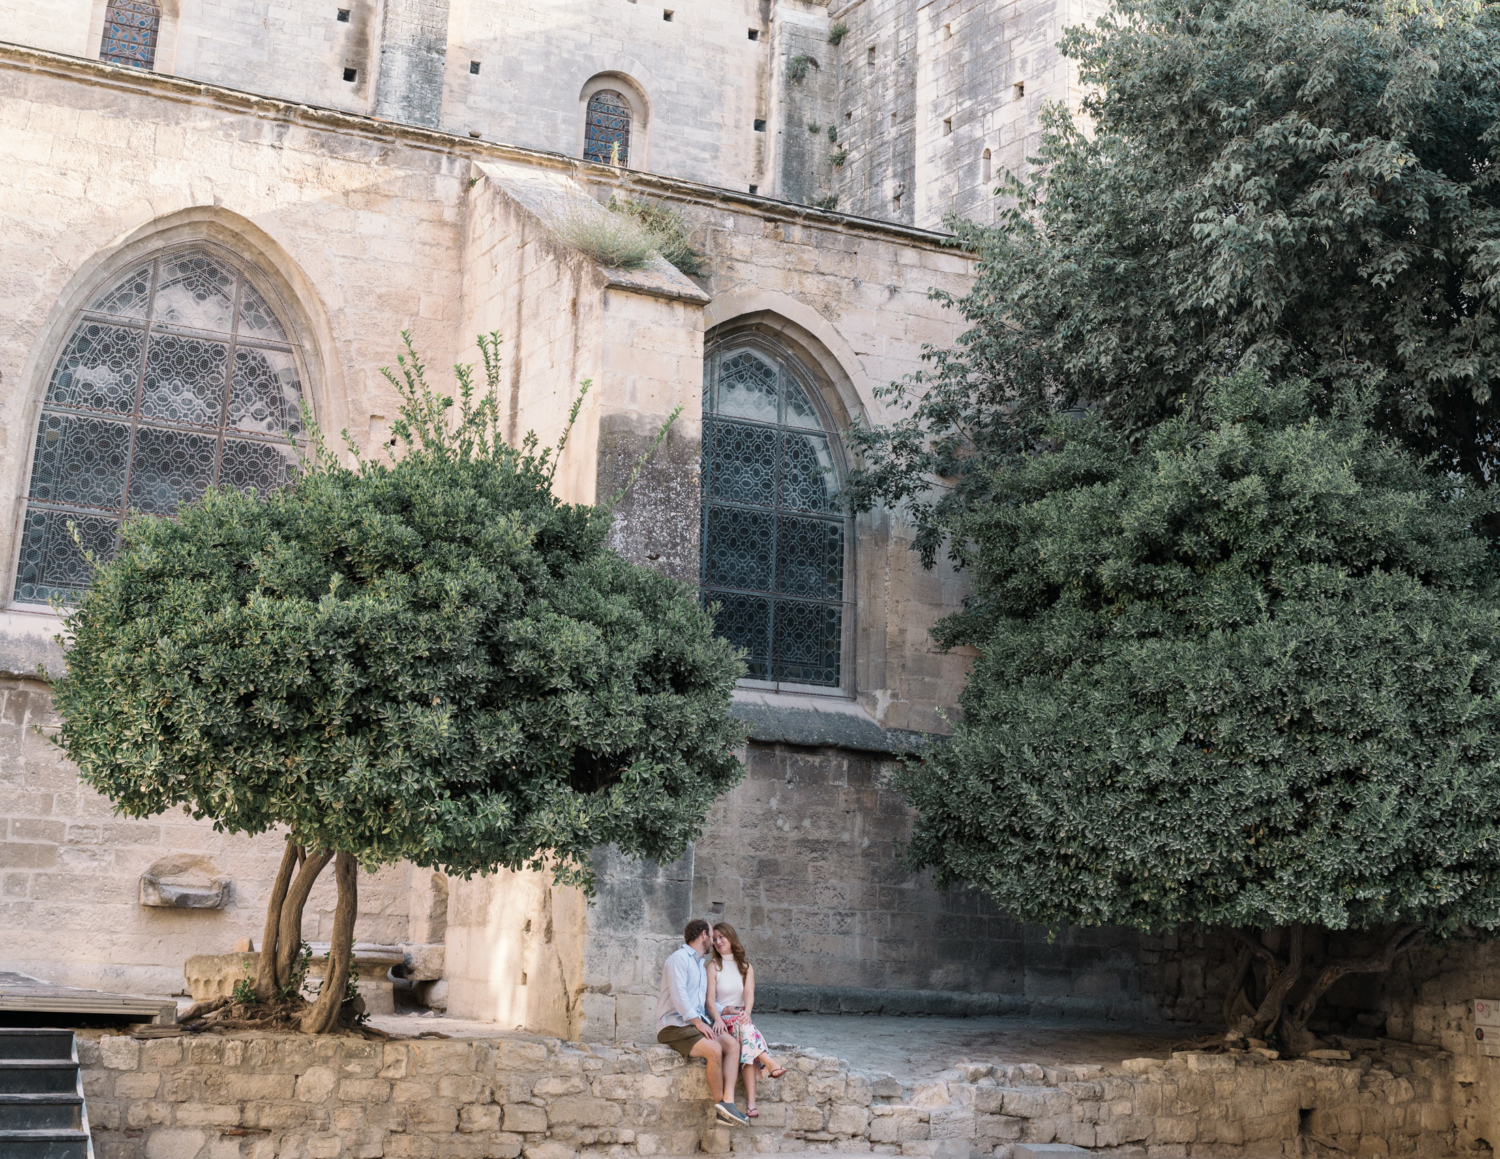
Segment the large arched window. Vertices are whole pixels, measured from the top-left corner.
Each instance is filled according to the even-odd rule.
[[[608,89],[602,89],[593,93],[587,100],[584,151],[584,158],[591,161],[628,166],[631,129],[631,109],[627,98],[620,92]]]
[[[211,484],[268,490],[284,483],[296,460],[287,436],[300,437],[301,384],[294,343],[265,295],[256,289],[241,266],[217,250],[200,246],[169,251],[135,265],[91,298],[74,323],[52,369],[39,423],[23,526],[14,598],[36,603],[77,593],[88,585],[88,565],[68,526],[75,525],[83,548],[107,560],[116,550],[120,525],[127,511],[170,515],[180,503],[198,498]]]
[[[107,63],[153,70],[160,29],[160,8],[147,0],[109,0],[106,7],[99,59]]]
[[[718,631],[747,651],[750,680],[838,688],[842,681],[845,558],[849,519],[839,500],[840,483],[836,447],[821,416],[812,384],[794,361],[759,344],[731,341],[707,359],[704,393],[702,575],[704,599],[719,604]]]

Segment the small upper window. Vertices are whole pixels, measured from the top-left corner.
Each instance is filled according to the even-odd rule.
[[[584,159],[609,164],[627,165],[629,158],[631,123],[631,109],[625,97],[617,91],[601,90],[591,95],[587,103]]]
[[[160,27],[160,10],[158,5],[141,0],[109,0],[105,13],[104,27],[99,58],[106,63],[153,70]]]
[[[14,598],[34,604],[78,594],[87,586],[90,572],[84,551],[106,561],[117,551],[120,524],[128,511],[168,515],[213,485],[265,491],[285,483],[297,457],[290,438],[301,438],[301,384],[294,344],[271,304],[235,265],[207,249],[190,247],[145,260],[96,292],[75,322],[53,367],[40,418],[23,526]]]

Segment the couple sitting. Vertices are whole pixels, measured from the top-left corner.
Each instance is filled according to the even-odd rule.
[[[780,1078],[786,1071],[768,1055],[766,1042],[750,1020],[754,999],[754,973],[734,929],[724,922],[711,927],[703,919],[694,919],[685,926],[684,943],[664,964],[658,1008],[658,1041],[672,1047],[686,1058],[699,1057],[705,1060],[708,1084],[718,1118],[735,1125],[745,1125],[758,1115],[755,1103],[757,1067],[765,1069],[771,1078]],[[747,1109],[743,1114],[735,1104],[736,1076],[743,1070]]]

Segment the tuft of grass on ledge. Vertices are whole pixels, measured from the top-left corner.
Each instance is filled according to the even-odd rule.
[[[616,212],[597,213],[585,212],[580,208],[553,222],[554,232],[564,241],[593,260],[610,267],[631,270],[640,269],[647,264],[660,245],[659,235],[636,217]]]

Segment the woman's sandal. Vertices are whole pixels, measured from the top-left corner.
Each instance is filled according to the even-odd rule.
[[[753,1119],[758,1117],[758,1110],[754,1107],[747,1107],[745,1113],[748,1118]]]
[[[772,1070],[767,1070],[767,1077],[774,1079],[778,1079],[782,1077],[786,1074],[787,1068],[783,1066]]]

